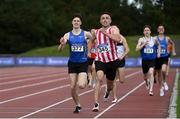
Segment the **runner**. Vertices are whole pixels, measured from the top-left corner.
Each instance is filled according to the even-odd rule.
[[[79,97],[77,93],[77,85],[78,85],[80,89],[86,88],[85,87],[87,83],[87,71],[88,67],[87,56],[87,39],[92,39],[92,37],[91,33],[83,30],[80,27],[82,23],[82,17],[78,14],[73,16],[72,23],[73,28],[72,31],[66,33],[60,40],[60,44],[58,48],[60,50],[62,50],[63,49],[65,44],[68,42],[70,49],[70,57],[68,63],[68,68],[69,78],[71,81],[70,86],[71,84],[71,94],[74,101],[76,105],[74,112],[75,113],[79,113],[81,109],[81,106],[79,101]]]
[[[156,38],[151,37],[151,27],[149,25],[145,25],[144,28],[144,37],[140,38],[136,47],[136,51],[140,51],[142,59],[142,68],[144,76],[144,79],[146,83],[146,86],[149,91],[149,95],[152,96],[153,96],[153,92],[154,76],[154,70],[156,55],[158,56],[156,57],[160,57],[160,45],[157,40]],[[156,53],[157,51],[157,45],[158,47],[158,53]]]
[[[106,75],[107,81],[107,95],[109,94],[113,87],[113,83],[115,78],[117,67],[117,63],[119,62],[116,49],[116,43],[119,42],[120,42],[121,38],[118,27],[116,26],[111,26],[111,17],[109,13],[102,13],[100,17],[100,22],[102,26],[101,28],[95,30],[94,28],[92,31],[92,35],[95,37],[94,40],[96,39],[96,43],[97,55],[95,60],[95,64],[96,70],[97,79],[95,87],[95,103],[93,109],[91,110],[96,112],[99,111],[99,104],[100,86],[102,85],[103,81],[104,75]]]
[[[174,44],[172,40],[171,41],[170,37],[164,35],[165,30],[163,25],[159,25],[157,29],[157,30],[159,34],[156,38],[159,42],[161,46],[161,53],[160,58],[157,58],[156,60],[155,71],[155,75],[158,74],[158,80],[160,84],[160,96],[164,96],[164,89],[166,92],[169,88],[166,81],[168,69],[168,65],[170,54],[171,52],[174,57],[176,55],[175,50]]]
[[[95,62],[94,61],[96,57],[96,52],[95,43],[95,39],[93,43],[93,44],[90,50],[90,56],[88,56],[88,85],[89,87],[93,86],[94,89],[96,78]]]
[[[118,68],[116,73],[116,80],[115,79],[114,82],[113,93],[114,101],[113,99],[112,103],[116,103],[117,101],[117,86],[116,81],[117,79],[120,83],[123,83],[125,78],[125,59],[127,55],[129,52],[129,47],[125,38],[121,35],[122,39],[121,37],[122,41],[118,43],[117,44],[117,49],[118,57],[120,61],[118,65]]]

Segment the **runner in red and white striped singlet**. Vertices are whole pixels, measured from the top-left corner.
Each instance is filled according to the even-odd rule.
[[[99,98],[101,85],[103,84],[102,82],[104,78],[105,75],[106,77],[107,87],[106,94],[104,98],[107,99],[110,93],[110,92],[113,88],[113,84],[115,77],[118,64],[119,60],[117,54],[116,46],[116,42],[120,42],[121,40],[121,36],[119,30],[120,29],[116,26],[111,26],[111,17],[109,13],[102,13],[100,17],[100,22],[102,26],[101,28],[96,30],[94,29],[91,30],[93,36],[96,44],[96,54],[95,65],[97,78],[95,88],[95,96],[94,94],[95,103],[92,111],[96,112],[99,111]],[[89,52],[92,45],[91,46],[91,42],[89,42],[88,47]]]
[[[100,31],[100,29],[97,29],[95,35],[96,33],[96,46],[98,51],[97,52],[97,56],[95,60],[96,61],[100,61],[106,63],[113,61],[116,61],[114,60],[118,59],[116,47],[116,42],[111,39]],[[111,30],[113,29],[110,27],[105,31],[110,34],[113,32]]]

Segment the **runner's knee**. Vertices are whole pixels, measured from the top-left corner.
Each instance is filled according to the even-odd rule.
[[[84,84],[80,84],[79,87],[81,89],[83,89],[87,86]]]

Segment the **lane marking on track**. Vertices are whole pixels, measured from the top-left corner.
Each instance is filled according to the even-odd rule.
[[[116,103],[112,104],[100,113],[96,116],[92,119],[97,119],[98,118],[106,112],[113,107],[118,103],[127,97],[132,93],[142,86],[142,85],[146,83],[144,81],[137,86],[127,93],[122,97],[118,99],[118,101]]]
[[[14,98],[3,101],[0,102],[0,104],[8,103],[9,102],[14,101],[25,98],[33,96],[44,93],[48,92],[53,91],[64,88],[71,86],[69,85],[70,84],[59,87],[49,89],[38,92],[27,95],[21,96]],[[137,74],[135,73],[139,73],[140,72],[137,72],[130,74],[124,78],[132,77],[130,76]]]
[[[51,108],[55,106],[63,103],[68,101],[72,99],[72,97],[71,97],[69,98],[68,98],[59,102],[53,104],[46,107],[42,108],[41,109],[30,113],[20,117],[17,119],[22,119],[30,116],[45,110]],[[127,78],[128,78],[141,72],[142,71],[139,71],[135,72],[124,77]],[[93,89],[86,91],[78,95],[80,96],[84,95],[93,91],[95,90]],[[101,86],[104,87],[105,87],[105,85]]]
[[[180,73],[179,72],[178,68],[176,68],[176,71],[175,80],[173,84],[174,85],[172,93],[170,98],[170,102],[168,110],[169,114],[168,113],[168,118],[176,118],[177,117],[176,112],[177,107],[177,103],[178,89],[178,81]]]
[[[38,77],[49,74],[50,75],[64,73],[68,72],[66,71],[58,72],[57,70],[56,72],[52,71],[53,72],[43,72],[35,73],[37,72],[27,74],[23,74],[17,75],[12,76],[0,77],[0,81],[2,81],[10,79],[15,79],[13,80],[20,79],[25,79],[26,77],[30,77],[30,76],[34,77]]]
[[[15,90],[19,89],[24,88],[35,86],[38,86],[39,85],[51,83],[64,80],[67,79],[66,77],[64,78],[53,79],[50,81],[46,81],[38,83],[30,84],[16,87],[12,88],[4,89],[0,90],[0,92],[11,91],[11,90]]]
[[[41,91],[36,93],[34,93],[27,95],[21,96],[14,98],[3,101],[0,102],[0,104],[3,104],[9,102],[14,101],[25,98],[33,96],[44,93],[56,90],[68,87],[71,85],[67,84],[69,85],[65,85],[58,87],[46,90]]]
[[[47,78],[49,78],[55,76],[59,76],[59,77],[63,75],[61,75],[56,73],[54,74],[50,74],[46,76],[41,76],[28,78],[18,79],[20,80],[11,81],[0,83],[0,85],[12,84],[15,83],[24,82],[32,80],[34,80],[38,79],[36,80],[40,79],[44,78],[42,79]],[[60,73],[63,74],[67,74],[65,73]]]

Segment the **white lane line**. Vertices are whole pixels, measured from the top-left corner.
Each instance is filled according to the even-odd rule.
[[[32,96],[33,96],[44,93],[56,90],[68,87],[71,85],[67,84],[69,85],[64,85],[59,87],[53,88],[46,90],[45,90],[38,92],[27,95],[21,96],[7,100],[3,101],[0,102],[0,104],[8,103],[9,102],[14,101],[25,98]]]
[[[66,85],[59,87],[49,89],[38,92],[27,95],[21,96],[14,98],[3,101],[0,102],[0,104],[8,103],[9,102],[14,101],[25,98],[33,96],[44,93],[56,90],[64,88],[70,86],[69,84],[67,85]],[[140,72],[135,72],[125,77],[126,78],[127,78]]]
[[[14,76],[14,75],[21,75],[23,73],[23,74],[41,73],[41,72],[47,72],[48,73],[48,72],[61,71],[63,70],[63,71],[66,71],[67,69],[64,69],[64,68],[56,68],[56,69],[50,69],[49,67],[48,68],[37,68],[37,67],[36,68],[30,68],[28,67],[28,68],[24,68],[24,69],[18,69],[16,68],[14,69],[14,71],[10,71],[10,69],[7,70],[7,71],[4,71],[4,69],[2,69],[2,71],[1,71],[1,68],[0,68],[0,78],[3,78],[1,76],[5,77],[4,76]],[[3,70],[4,72],[2,72]]]
[[[23,116],[18,118],[18,119],[22,119],[37,113],[45,110],[55,106],[63,103],[68,101],[72,99],[71,97],[69,98],[68,98],[59,102],[53,104],[41,109],[36,111]],[[80,94],[80,96],[84,95],[93,91],[95,90],[93,89],[86,91]]]
[[[58,74],[56,73],[54,74],[49,74],[46,76],[41,76],[28,78],[24,78],[19,80],[11,81],[0,83],[0,86],[3,85],[15,83],[24,82],[37,79],[47,78],[55,76],[60,76],[58,77],[63,76],[60,74],[67,74],[65,73]]]
[[[43,108],[39,110],[35,111],[23,116],[18,118],[18,119],[22,119],[35,114],[45,110],[53,107],[60,104],[70,100],[73,98],[69,97],[71,98],[68,98],[59,102],[53,104]],[[124,77],[127,78],[128,78],[141,72],[142,71],[139,71],[135,72]],[[92,90],[86,91],[80,94],[80,96],[84,95],[93,91],[95,90],[93,88]],[[106,85],[101,86],[103,87]]]
[[[19,89],[24,88],[35,86],[38,86],[39,85],[51,83],[64,80],[68,78],[66,77],[64,78],[52,79],[52,80],[38,83],[25,85],[12,88],[4,89],[0,90],[0,92],[11,91],[11,90],[15,90]]]
[[[144,84],[145,84],[144,80],[142,83],[137,86],[127,93],[122,97],[119,99],[118,99],[117,103],[112,104],[100,113],[96,116],[92,119],[97,119],[98,118],[110,109],[118,103],[124,99],[128,96],[135,91]]]
[[[13,71],[15,72],[11,72],[0,74],[0,79],[5,77],[5,76],[9,77],[13,77],[15,75],[21,75],[22,73],[22,71]],[[41,73],[43,71],[37,71],[39,72],[35,71],[31,72],[33,71],[23,71],[23,74],[28,74],[37,73]]]
[[[24,78],[32,76],[34,77],[50,74],[48,75],[55,74],[65,73],[66,71],[61,72],[55,71],[57,72],[51,71],[53,72],[43,72],[35,73],[37,72],[33,73],[25,74],[24,73],[17,75],[5,77],[1,77],[0,80],[1,81],[10,79],[14,79],[14,80],[18,78]]]
[[[177,118],[176,109],[177,111],[177,103],[178,89],[178,81],[180,73],[179,72],[178,67],[176,70],[175,80],[173,85],[174,85],[170,100],[170,102],[168,110],[169,113],[168,118]]]

